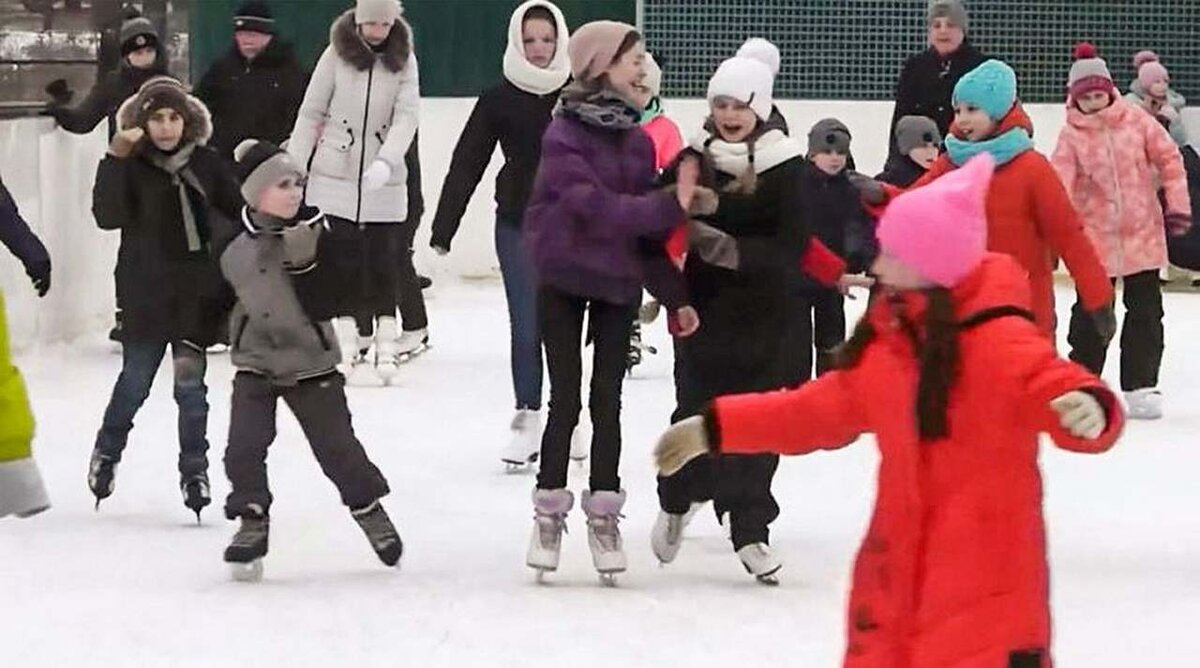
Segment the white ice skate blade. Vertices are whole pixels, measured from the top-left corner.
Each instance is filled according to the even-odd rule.
[[[756,576],[756,581],[760,584],[765,586],[774,587],[780,585],[780,581],[776,573],[771,574]]]
[[[231,574],[234,581],[243,582],[257,582],[261,581],[263,574],[263,566],[261,558],[247,563],[229,563]]]
[[[374,387],[376,388],[384,386],[384,381],[370,364],[363,363],[352,365],[346,376],[346,384],[354,387]]]
[[[603,572],[599,573],[599,581],[601,586],[608,588],[616,588],[619,584],[617,577],[621,571],[615,572]]]

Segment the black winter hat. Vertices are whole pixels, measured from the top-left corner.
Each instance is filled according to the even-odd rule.
[[[234,157],[236,162],[235,173],[242,185],[241,192],[244,199],[251,208],[255,208],[263,191],[289,176],[303,177],[306,171],[295,162],[289,154],[271,142],[247,138],[234,149]]]
[[[261,33],[271,35],[275,34],[275,20],[269,5],[263,0],[250,0],[243,3],[233,17],[234,32],[244,31]]]
[[[141,16],[128,19],[122,23],[119,35],[121,43],[121,53],[123,57],[137,50],[148,47],[157,47],[159,40],[158,34],[150,20]]]

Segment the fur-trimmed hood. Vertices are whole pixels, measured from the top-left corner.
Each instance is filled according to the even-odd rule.
[[[187,101],[190,118],[185,120],[184,133],[180,143],[180,147],[192,144],[199,146],[205,146],[213,134],[213,125],[210,111],[204,103],[193,95],[187,94]],[[116,116],[118,132],[136,126],[137,110],[138,101],[141,95],[141,89],[139,92],[125,100],[118,109]]]
[[[330,35],[330,43],[339,57],[357,70],[364,71],[371,69],[376,61],[376,54],[359,34],[355,20],[355,9],[350,9],[343,13],[332,25]],[[405,68],[412,51],[412,30],[402,16],[393,26],[379,56],[386,69],[391,72],[399,72]]]

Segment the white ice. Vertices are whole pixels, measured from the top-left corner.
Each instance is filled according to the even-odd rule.
[[[623,528],[631,564],[618,589],[601,589],[590,566],[584,522],[572,515],[561,570],[540,587],[524,565],[533,475],[505,475],[496,454],[506,439],[511,406],[506,318],[501,288],[495,281],[439,285],[430,303],[435,349],[403,369],[401,387],[350,391],[360,438],[394,488],[385,502],[408,546],[400,572],[380,566],[310,454],[293,419],[283,407],[269,468],[276,501],[265,581],[249,585],[231,581],[220,555],[235,526],[219,513],[227,487],[221,468],[232,372],[226,356],[213,357],[209,376],[214,503],[198,527],[177,491],[175,413],[166,369],[137,422],[113,495],[96,513],[84,480],[88,453],[120,361],[101,341],[46,349],[21,357],[38,421],[36,452],[54,500],[53,511],[33,519],[0,523],[0,666],[702,666],[735,665],[827,667],[839,665],[844,645],[843,610],[851,561],[871,504],[876,454],[869,440],[835,453],[785,461],[774,485],[784,512],[774,526],[773,543],[786,561],[781,588],[757,586],[742,570],[709,511],[698,516],[677,563],[659,568],[650,551],[648,535],[657,507],[649,452],[672,407],[669,342],[659,323],[646,336],[661,349],[625,387],[623,476],[630,500]],[[1050,529],[1057,660],[1063,667],[1200,666],[1200,496],[1195,481],[1200,465],[1200,355],[1200,295],[1167,296],[1168,347],[1163,375],[1167,420],[1132,424],[1115,452],[1096,458],[1045,449],[1046,512]],[[571,488],[584,489],[586,474],[574,469]],[[1060,313],[1065,323],[1068,294],[1060,291]]]

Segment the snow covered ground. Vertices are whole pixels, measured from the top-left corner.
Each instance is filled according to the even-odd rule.
[[[276,500],[266,578],[256,586],[231,582],[220,555],[235,526],[221,518],[219,502],[228,490],[220,464],[228,417],[231,370],[227,356],[214,357],[209,375],[214,496],[201,527],[181,504],[176,486],[174,412],[167,369],[137,422],[113,497],[96,513],[85,483],[86,458],[120,360],[102,342],[48,348],[22,358],[38,420],[37,452],[56,507],[37,519],[0,523],[0,666],[223,666],[836,666],[843,650],[843,609],[851,558],[870,509],[876,454],[868,441],[839,452],[785,461],[775,485],[784,512],[775,525],[774,543],[786,561],[781,588],[757,586],[741,569],[709,512],[699,515],[677,563],[660,569],[647,540],[657,507],[649,452],[671,409],[669,341],[659,325],[647,333],[664,354],[649,359],[626,389],[624,481],[631,497],[623,527],[632,566],[617,589],[600,589],[590,565],[582,517],[572,515],[562,570],[538,587],[522,561],[531,523],[532,474],[505,475],[497,457],[510,419],[507,324],[499,283],[440,284],[430,305],[435,349],[405,369],[400,388],[350,391],[359,435],[394,489],[386,504],[408,545],[401,572],[383,568],[321,474],[290,414],[280,409],[280,433],[269,462]],[[1200,666],[1200,495],[1194,482],[1200,467],[1200,357],[1191,349],[1200,338],[1200,295],[1168,296],[1168,349],[1163,378],[1169,415],[1161,424],[1133,424],[1115,452],[1095,459],[1046,449],[1047,513],[1051,536],[1058,665],[1069,667]],[[584,471],[575,470],[570,484],[577,492],[587,484]]]

